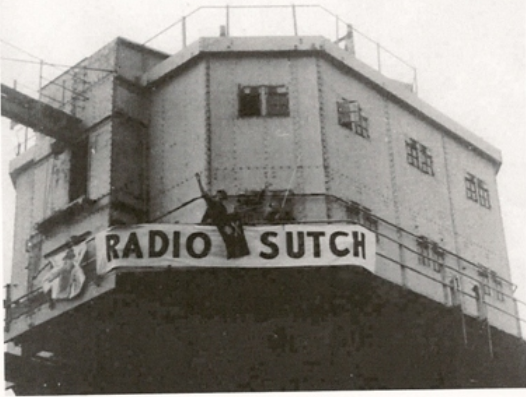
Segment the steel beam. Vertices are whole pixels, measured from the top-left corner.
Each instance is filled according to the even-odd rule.
[[[81,120],[63,111],[38,100],[28,96],[14,89],[1,84],[1,115],[18,123],[31,128],[35,131],[67,143],[71,143],[75,141],[79,138],[81,126]]]

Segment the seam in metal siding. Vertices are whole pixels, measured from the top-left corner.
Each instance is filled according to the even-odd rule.
[[[316,56],[316,63],[317,83],[318,91],[319,109],[320,131],[323,165],[325,180],[325,193],[330,194],[331,192],[331,165],[328,153],[328,146],[325,127],[325,110],[324,103],[326,99],[323,87],[324,80],[322,70],[322,64],[320,59]],[[327,218],[331,220],[331,211],[330,204],[327,204]]]

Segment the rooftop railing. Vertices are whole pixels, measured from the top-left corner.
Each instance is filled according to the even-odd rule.
[[[150,38],[143,43],[172,54],[201,37],[211,37],[220,35],[228,37],[257,36],[323,36],[342,48],[346,47],[360,60],[389,78],[394,79],[411,86],[413,92],[417,93],[417,72],[415,67],[376,41],[355,28],[354,26],[323,6],[317,5],[248,5],[202,6],[185,15]],[[353,48],[348,48],[351,41]]]

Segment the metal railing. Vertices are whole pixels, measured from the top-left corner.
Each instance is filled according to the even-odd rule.
[[[383,260],[382,266],[396,266],[399,272],[414,275],[414,280],[421,280],[436,286],[434,297],[427,296],[450,307],[457,306],[453,300],[450,279],[457,276],[465,281],[455,290],[462,298],[458,305],[462,312],[476,317],[472,310],[467,310],[466,305],[476,306],[481,305],[485,313],[482,313],[491,325],[499,327],[494,315],[498,313],[517,322],[519,336],[523,336],[520,323],[526,324],[526,318],[521,316],[519,312],[510,312],[517,310],[519,305],[526,311],[526,304],[513,296],[516,286],[510,281],[495,274],[494,279],[506,285],[505,289],[498,291],[494,285],[488,285],[492,299],[478,297],[466,287],[466,283],[481,285],[480,265],[442,247],[444,259],[439,261],[434,257],[426,255],[418,251],[418,241],[421,237],[369,212],[363,207],[359,207],[362,215],[357,217],[354,216],[357,203],[347,201],[335,196],[323,194],[290,194],[282,203],[299,216],[304,205],[319,204],[319,208],[331,206],[334,208],[339,207],[347,216],[340,219],[327,219],[322,216],[309,218],[301,215],[301,220],[278,220],[268,221],[264,220],[265,208],[268,204],[268,200],[256,205],[246,214],[239,213],[245,224],[257,225],[274,224],[350,223],[359,224],[376,233],[378,242],[377,257]],[[43,294],[42,287],[35,290],[13,301],[6,302],[6,328],[9,322],[23,315],[28,314],[49,301]],[[240,196],[229,196],[230,206],[234,206]],[[402,276],[400,286],[414,290],[412,286],[407,284]],[[184,204],[164,215],[170,216],[187,205]],[[398,248],[405,253],[403,262],[398,254]],[[172,223],[172,221],[161,217],[155,221]],[[85,240],[89,244],[94,244],[94,236]],[[196,197],[187,202],[189,206],[200,198]],[[89,264],[94,265],[95,257],[88,258]],[[427,267],[421,264],[422,259],[428,263]],[[397,249],[393,250],[387,249],[389,244]],[[425,291],[415,291],[426,296]],[[503,299],[497,299],[498,293]],[[280,195],[273,194],[274,199]],[[94,283],[98,280],[88,280]]]
[[[360,60],[389,78],[405,83],[411,86],[415,93],[418,89],[416,68],[387,48],[357,29],[350,23],[323,6],[308,4],[290,5],[244,5],[202,6],[195,9],[160,31],[142,44],[148,44],[169,53],[173,53],[185,47],[190,43],[204,36],[216,36],[220,35],[228,37],[251,36],[321,36],[325,37],[340,47],[345,46],[347,39],[352,39],[354,55]]]

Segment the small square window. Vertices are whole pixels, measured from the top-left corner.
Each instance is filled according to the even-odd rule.
[[[466,192],[466,197],[475,202],[477,202],[482,206],[486,208],[490,209],[491,207],[490,197],[488,188],[486,186],[485,182],[471,174],[468,173],[465,178]]]
[[[407,139],[406,142],[406,156],[408,164],[409,164],[420,170],[422,172],[432,176],[434,175],[433,166],[433,160],[429,149],[425,146],[413,139]]]
[[[359,105],[357,101],[342,100],[342,101],[337,102],[338,120],[338,124],[352,131],[356,134],[360,136],[365,138],[369,138],[369,122],[368,118],[364,115],[362,109]]]

